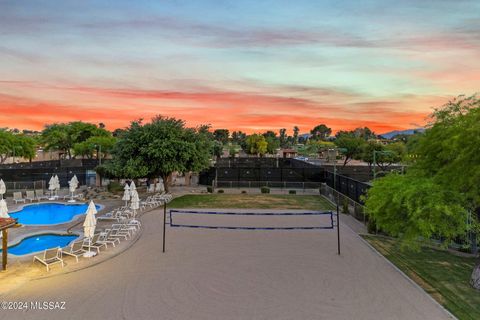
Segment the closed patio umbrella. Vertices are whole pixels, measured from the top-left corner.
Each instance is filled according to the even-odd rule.
[[[56,191],[55,189],[56,193],[57,194],[55,194],[58,199],[58,192],[60,189],[61,188],[60,183],[58,176],[59,175],[55,175],[54,180],[55,178]]]
[[[73,181],[77,184],[77,188],[79,183],[77,176],[76,178],[76,176],[75,174],[71,180],[72,181]]]
[[[136,190],[136,186],[134,182],[135,181],[131,181],[130,186],[130,191],[133,192],[131,191]]]
[[[73,177],[69,182],[69,190],[71,193],[71,199],[67,202],[75,202],[74,197],[74,193],[76,189],[78,186],[78,181],[75,181]]]
[[[96,220],[95,215],[97,212],[95,205],[93,201],[90,201],[88,208],[87,208],[85,220],[83,225],[84,229],[84,236],[89,239],[90,244],[95,232],[96,224]],[[89,251],[84,254],[84,257],[93,257],[95,254],[95,252],[92,252],[89,246]]]
[[[136,189],[135,188],[132,192],[131,190],[131,208],[133,211],[133,218],[135,222],[136,212],[140,207],[140,201],[138,193]]]
[[[50,196],[49,200],[55,200],[54,193],[56,189],[56,181],[54,176],[52,176],[49,181],[49,186],[48,188],[50,192]]]
[[[126,182],[124,189],[124,194],[122,198],[125,202],[125,206],[129,205],[128,204],[128,202],[131,198],[130,188],[128,184]]]
[[[3,180],[4,179],[0,179],[0,191],[1,199],[3,199],[3,195],[5,194],[6,190],[6,186]]]

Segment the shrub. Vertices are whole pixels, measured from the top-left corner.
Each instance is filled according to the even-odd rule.
[[[224,190],[222,189],[220,189],[216,192],[220,193],[224,193]]]
[[[246,190],[242,190],[241,192],[242,194],[246,194],[248,192]]]
[[[213,193],[213,187],[209,186],[207,186],[207,192],[209,193]]]
[[[289,190],[289,192],[287,193],[292,194],[296,194],[296,190]]]
[[[349,214],[349,205],[348,198],[346,197],[344,197],[343,204],[343,213],[345,214]]]
[[[261,187],[261,193],[264,194],[269,194],[270,192],[270,188],[265,186]]]
[[[377,232],[376,224],[374,220],[371,218],[370,218],[367,223],[367,229],[368,233],[372,234],[376,234]]]
[[[107,188],[109,192],[120,192],[124,190],[124,188],[120,183],[115,181],[111,181],[108,186]]]

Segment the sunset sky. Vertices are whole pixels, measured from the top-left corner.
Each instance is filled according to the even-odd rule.
[[[286,127],[291,135],[292,126],[298,125],[303,133],[318,124],[324,123],[336,130],[367,126],[380,133],[395,129],[413,128],[425,124],[425,118],[431,110],[459,94],[473,94],[480,89],[480,0],[350,1],[291,0],[251,1],[142,1],[12,1],[0,1],[0,127],[40,129],[47,123],[80,120],[106,124],[109,129],[127,126],[132,119],[148,119],[157,114],[185,119],[188,125],[211,124],[213,128],[258,132]]]

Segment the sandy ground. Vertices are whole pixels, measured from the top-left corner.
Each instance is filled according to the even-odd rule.
[[[100,264],[81,270],[29,282],[0,299],[6,301],[42,301],[65,302],[65,310],[1,311],[0,319],[219,319],[423,319],[449,319],[448,315],[423,292],[408,281],[382,258],[374,252],[348,227],[342,227],[342,256],[336,255],[336,234],[330,230],[266,231],[214,230],[178,228],[167,228],[167,252],[162,255],[162,217],[159,209],[142,216],[144,229],[140,238],[127,251]]]

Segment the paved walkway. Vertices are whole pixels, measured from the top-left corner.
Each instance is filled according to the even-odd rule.
[[[66,311],[0,311],[0,319],[203,319],[207,320],[252,319],[423,319],[448,319],[448,315],[423,292],[408,281],[382,258],[375,253],[348,227],[342,228],[342,256],[336,255],[336,234],[331,231],[264,231],[210,230],[167,228],[167,252],[162,255],[162,210],[155,210],[142,217],[144,229],[140,239],[129,249],[112,259],[86,269],[29,282],[0,299],[8,301],[65,301]]]

